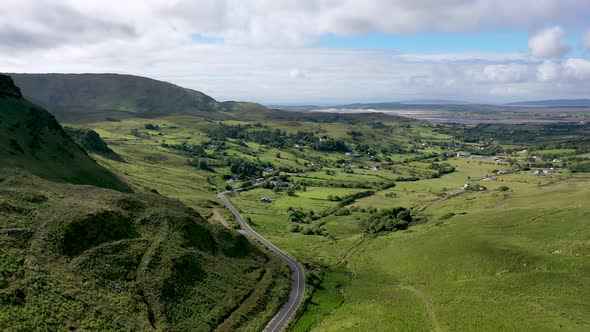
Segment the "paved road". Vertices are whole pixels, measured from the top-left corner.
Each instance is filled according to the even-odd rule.
[[[224,191],[217,195],[225,205],[232,213],[242,229],[245,233],[259,241],[280,258],[288,265],[291,270],[291,286],[288,301],[283,305],[279,311],[266,326],[264,332],[280,332],[285,325],[295,314],[302,302],[305,290],[304,273],[304,269],[296,260],[285,253],[252,229],[243,219],[234,206],[230,202],[225,195],[232,191]],[[253,186],[257,186],[263,183],[259,183]]]

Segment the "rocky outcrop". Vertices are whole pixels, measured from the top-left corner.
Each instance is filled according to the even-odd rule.
[[[0,74],[0,96],[6,96],[18,98],[22,98],[22,94],[20,90],[14,83],[14,82],[10,76]]]

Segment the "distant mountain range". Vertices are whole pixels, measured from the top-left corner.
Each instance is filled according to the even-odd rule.
[[[509,103],[505,104],[507,106],[530,107],[590,107],[590,99],[557,99],[553,100],[545,100],[529,101],[525,101]]]
[[[366,103],[356,103],[337,105],[324,106],[310,105],[298,105],[294,106],[286,105],[275,105],[269,106],[275,109],[300,112],[322,110],[357,110],[361,109],[386,110],[403,110],[422,109],[468,111],[476,106],[478,110],[487,109],[496,110],[508,107],[536,107],[540,108],[557,107],[590,107],[590,99],[567,99],[547,100],[529,101],[515,102],[503,104],[494,104],[476,103],[464,101],[437,99],[418,99],[416,100],[410,100],[390,102]]]
[[[455,100],[435,99],[416,99],[414,100],[409,100],[401,101],[398,103],[405,104],[410,104],[431,105],[458,105],[473,104],[477,104],[471,102]]]

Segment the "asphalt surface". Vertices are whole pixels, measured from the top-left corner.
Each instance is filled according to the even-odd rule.
[[[244,220],[237,210],[226,197],[225,195],[232,191],[224,191],[217,195],[228,209],[231,211],[244,233],[259,241],[271,251],[284,261],[289,267],[291,271],[291,281],[289,297],[287,301],[283,305],[277,314],[272,318],[263,331],[268,332],[278,332],[282,330],[285,325],[295,314],[302,302],[305,290],[304,273],[303,267],[293,258],[288,255],[252,229]],[[253,186],[257,186],[263,183],[260,183]]]

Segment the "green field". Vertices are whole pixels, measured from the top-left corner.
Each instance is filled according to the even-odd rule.
[[[568,180],[545,186],[513,191],[508,198],[495,198],[493,193],[467,195],[431,205],[426,211],[438,217],[449,211],[464,213],[447,220],[414,227],[410,231],[379,237],[363,245],[358,255],[351,256],[348,265],[354,276],[344,289],[345,303],[317,326],[317,330],[428,330],[435,326],[428,316],[431,311],[441,329],[453,331],[464,330],[572,330],[583,331],[589,328],[587,297],[590,293],[589,269],[590,235],[586,222],[590,219],[590,210],[587,205],[590,200],[589,179],[579,180]]]
[[[305,264],[308,282],[312,287],[304,312],[291,326],[292,331],[376,330],[381,331],[465,330],[586,330],[590,325],[586,315],[590,310],[583,294],[588,294],[588,232],[584,229],[590,216],[588,186],[590,179],[561,169],[548,176],[538,176],[529,171],[512,172],[513,164],[466,158],[446,157],[442,161],[455,168],[453,172],[432,178],[431,165],[439,160],[444,149],[436,146],[449,141],[451,136],[426,125],[401,126],[394,135],[371,134],[373,129],[359,125],[266,122],[270,127],[288,131],[309,130],[336,137],[346,137],[349,131],[356,130],[385,144],[410,144],[406,136],[428,138],[430,143],[414,152],[379,154],[379,161],[365,155],[347,156],[340,152],[323,153],[307,148],[275,148],[252,141],[241,147],[236,140],[227,140],[225,151],[205,150],[209,155],[222,154],[256,162],[270,162],[276,167],[300,168],[303,173],[289,173],[290,183],[305,185],[289,194],[285,191],[260,188],[241,192],[230,198],[258,232]],[[113,124],[106,122],[90,124],[127,163],[99,159],[130,182],[177,198],[209,216],[219,207],[214,194],[223,188],[222,175],[231,173],[228,167],[215,167],[213,172],[205,172],[187,164],[188,155],[161,147],[161,142],[199,144],[209,141],[206,131],[207,122],[187,117],[170,117],[151,121],[162,129],[144,138],[129,135],[133,128],[142,128],[144,121],[131,119]],[[373,235],[364,231],[362,222],[369,210],[395,207],[411,207],[417,221],[407,231]],[[289,209],[313,210],[315,214],[333,211],[310,224],[289,222]],[[342,205],[329,197],[342,198],[373,189],[374,195],[356,199],[344,207],[351,211],[342,215],[334,212]],[[323,231],[322,235],[305,235],[291,230],[294,225]],[[487,188],[480,192],[468,192],[461,189],[464,184],[475,184]],[[570,155],[571,150],[535,151],[539,155]],[[385,189],[379,187],[393,181],[395,186]],[[417,177],[411,181],[396,181],[408,177]],[[262,197],[270,197],[270,203],[261,202]],[[517,160],[525,160],[525,155],[516,155]]]

